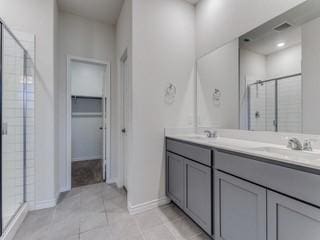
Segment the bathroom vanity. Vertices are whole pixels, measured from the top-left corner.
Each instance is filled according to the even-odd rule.
[[[199,136],[166,136],[166,164],[167,196],[204,230],[207,234],[218,240],[314,240],[320,239],[320,155],[316,152],[306,152],[289,150],[282,146],[224,138],[210,139]]]

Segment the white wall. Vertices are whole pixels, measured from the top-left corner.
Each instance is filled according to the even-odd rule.
[[[54,156],[55,162],[54,166],[55,174],[55,195],[57,199],[60,193],[60,179],[59,158],[58,160],[59,152],[59,130],[58,132],[59,126],[59,106],[58,102],[59,96],[59,88],[58,79],[57,81],[59,74],[59,56],[58,58],[59,53],[58,49],[59,43],[59,30],[58,32],[59,24],[59,12],[58,5],[57,1],[54,1],[54,77],[55,81],[54,81],[55,103],[54,109],[55,135],[54,137],[55,141]]]
[[[197,91],[198,105],[197,109],[198,117],[198,127],[210,127],[235,129],[239,129],[239,106],[237,103],[239,99],[239,83],[238,79],[239,73],[239,64],[238,60],[239,50],[238,40],[235,40],[199,59],[197,63],[198,72],[197,83]],[[215,89],[219,89],[221,93],[220,101],[214,101],[213,94]]]
[[[106,67],[105,65],[88,63],[80,61],[76,61],[72,60],[70,65],[71,95],[78,96],[100,97],[100,98],[104,96],[104,87],[105,83]]]
[[[132,158],[129,163],[128,174],[129,190],[128,194],[129,208],[133,209],[136,205],[165,197],[165,167],[164,128],[168,126],[175,127],[192,126],[192,121],[188,122],[189,118],[193,119],[194,106],[193,91],[194,75],[193,70],[195,58],[195,34],[194,24],[195,10],[193,6],[181,0],[134,0],[133,5],[133,44],[132,55],[133,59],[132,72],[132,100],[133,104],[132,108]],[[171,105],[166,105],[164,98],[165,88],[170,81],[177,86],[177,94],[175,102]]]
[[[102,115],[96,115],[94,116],[78,116],[72,117],[72,161],[95,160],[99,160],[103,158],[103,140],[102,131],[98,128],[103,125],[102,119]]]
[[[299,44],[271,54],[266,57],[267,76],[267,79],[275,78],[290,75],[292,75],[297,73],[301,73],[301,59],[302,61],[301,45]]]
[[[201,0],[196,7],[196,24],[197,56],[201,56],[210,51],[217,48],[234,39],[251,30],[265,22],[277,16],[304,1],[306,0],[243,0],[239,1],[231,0]]]
[[[132,59],[132,0],[125,0],[121,10],[121,12],[117,22],[116,29],[116,52],[117,74],[117,83],[114,87],[117,89],[118,97],[113,99],[118,107],[121,103],[121,91],[120,66],[120,60],[125,51],[127,50],[128,72],[128,87],[130,90],[128,94],[130,99],[132,99]],[[116,143],[114,149],[115,150],[112,154],[112,158],[116,160],[114,163],[113,168],[118,170],[116,174],[118,175],[113,177],[117,179],[117,184],[119,187],[123,187],[124,173],[124,159],[120,156],[122,156],[120,144],[120,135],[121,123],[116,119],[121,119],[120,112],[120,107],[113,112],[112,118],[114,123],[113,125],[115,132],[113,139]],[[130,123],[128,127],[127,125],[128,147],[130,149],[130,144],[132,137],[132,127]],[[129,106],[130,111],[129,115],[131,120],[131,112],[132,106]],[[128,163],[131,159],[127,159]],[[129,101],[132,102],[132,100]]]
[[[240,48],[240,75],[241,79],[245,79],[246,76],[250,76],[247,80],[247,84],[253,83],[254,82],[258,80],[262,80],[266,78],[267,72],[266,60],[266,56],[254,52],[243,48]]]
[[[320,70],[319,66],[320,60],[320,18],[318,18],[302,26],[302,61],[303,83],[303,125],[303,132],[305,133],[320,134],[320,112],[316,107],[320,100],[320,80],[319,82]]]
[[[116,83],[115,44],[115,26],[105,24],[74,15],[63,12],[59,12],[59,17],[59,96],[59,148],[60,176],[60,189],[65,191],[67,182],[66,175],[67,166],[66,149],[66,111],[67,101],[66,97],[67,75],[67,56],[69,55],[86,58],[91,58],[103,61],[109,61],[111,64],[111,100],[112,104],[111,115],[113,115],[116,110],[116,106],[112,100],[116,99],[117,94],[115,89]],[[115,142],[111,139],[111,155],[113,152]],[[112,167],[114,163],[114,158],[111,156]],[[113,136],[114,129],[112,128],[111,136]],[[112,119],[111,125],[114,125],[114,119]]]
[[[36,38],[36,54],[35,59],[36,63],[35,90],[35,167],[36,175],[35,194],[36,207],[43,207],[53,205],[55,199],[54,144],[55,144],[54,137],[55,126],[54,123],[54,4],[55,0],[32,0],[28,1],[18,0],[0,0],[0,16],[11,28],[35,34]]]

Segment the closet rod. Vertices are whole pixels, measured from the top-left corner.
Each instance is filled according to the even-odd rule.
[[[84,96],[80,96],[72,95],[72,99],[87,99],[100,100],[103,98],[101,97],[96,97]]]

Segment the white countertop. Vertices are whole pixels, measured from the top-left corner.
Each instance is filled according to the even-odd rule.
[[[166,134],[166,137],[178,140],[192,143],[210,147],[234,152],[253,156],[292,165],[310,168],[316,170],[320,170],[320,150],[316,149],[311,152],[301,151],[297,151],[291,150],[282,145],[260,142],[256,141],[252,141],[237,139],[223,137],[213,138],[208,138],[202,135],[188,134]]]

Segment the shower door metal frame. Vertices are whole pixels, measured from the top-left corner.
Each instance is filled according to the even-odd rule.
[[[3,68],[2,70],[3,62],[3,54],[2,56],[3,50],[3,38],[2,40],[3,34],[3,25],[1,19],[0,20],[0,120],[1,128],[0,147],[0,235],[1,237],[3,232],[3,228],[2,203],[2,109],[2,86],[3,80],[2,82],[3,72]]]
[[[279,81],[282,80],[299,76],[302,76],[302,73],[295,73],[297,74],[293,74],[280,77],[276,78],[269,79],[265,80],[259,80],[251,84],[247,85],[248,97],[247,102],[248,100],[248,130],[254,131],[252,130],[251,129],[251,122],[250,118],[251,114],[251,106],[250,102],[251,98],[251,86],[264,84],[270,82],[275,82],[275,118],[274,122],[275,132],[278,132],[279,128],[278,122],[279,110],[278,101],[278,97]]]
[[[27,61],[28,55],[27,51],[23,48],[24,53],[23,56],[24,57],[23,64],[23,200],[24,204],[27,201],[26,196],[27,168],[27,162],[26,164],[27,156]]]

